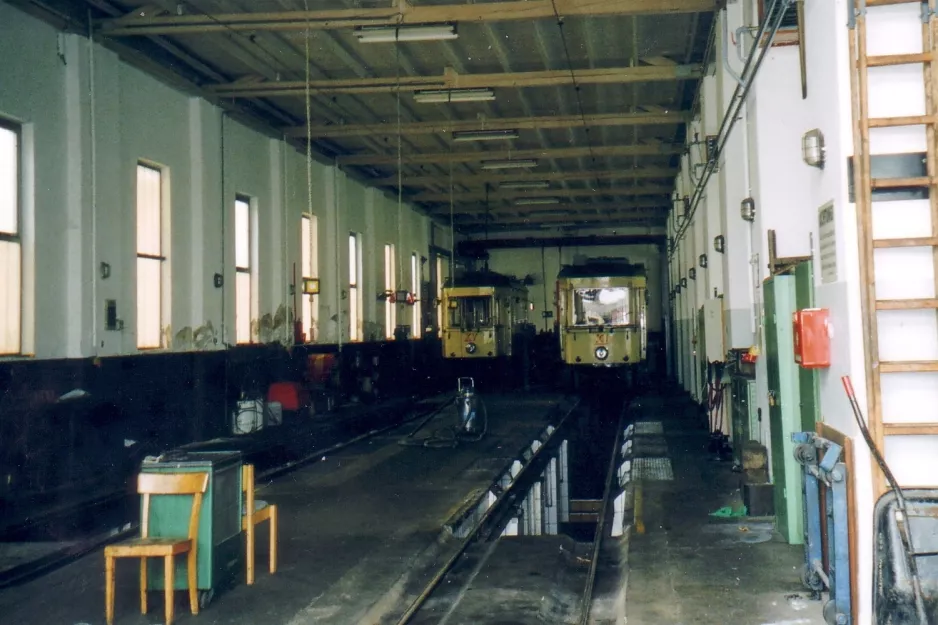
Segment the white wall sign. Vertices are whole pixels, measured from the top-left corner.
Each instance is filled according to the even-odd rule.
[[[829,202],[818,210],[820,271],[822,283],[837,282],[837,264],[834,207],[833,202]]]

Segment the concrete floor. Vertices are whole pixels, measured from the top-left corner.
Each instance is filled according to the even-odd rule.
[[[450,449],[414,448],[398,444],[401,432],[372,438],[311,466],[292,472],[263,488],[260,496],[281,506],[280,570],[274,576],[266,572],[267,533],[259,533],[257,582],[249,588],[240,576],[236,586],[218,595],[197,617],[189,614],[180,592],[177,597],[176,622],[206,625],[281,625],[377,623],[410,601],[439,562],[454,550],[456,541],[440,529],[467,500],[478,496],[546,425],[549,411],[558,404],[560,397],[488,397],[489,435],[481,442]],[[104,624],[103,593],[103,560],[100,550],[44,577],[0,592],[0,619],[5,625]],[[140,615],[137,600],[137,566],[131,562],[118,563],[116,624],[139,625],[164,622],[161,602],[153,600],[148,615]]]
[[[716,461],[707,451],[708,435],[690,402],[674,397],[645,399],[641,418],[663,422],[664,437],[648,437],[645,448],[660,452],[663,442],[674,472],[674,481],[644,481],[643,492],[645,534],[631,533],[627,567],[627,588],[624,599],[627,625],[823,625],[822,602],[810,600],[800,581],[803,547],[788,545],[774,530],[773,520],[744,518],[723,521],[708,514],[724,506],[742,506],[738,489],[739,476],[731,471],[729,463]],[[642,455],[642,436],[636,439],[636,453]]]

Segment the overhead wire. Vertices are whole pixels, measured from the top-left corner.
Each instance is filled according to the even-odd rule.
[[[556,5],[556,0],[551,0],[552,8],[556,19],[567,64],[573,86],[579,114],[586,138],[588,151],[590,156],[591,166],[595,166],[596,158],[593,148],[590,136],[590,129],[586,121],[585,114],[580,93],[581,88],[577,80],[573,66],[565,33],[563,19],[560,15]],[[597,176],[596,181],[597,185],[597,189],[602,186],[600,178]]]
[[[741,75],[745,82],[737,84],[718,131],[713,154],[706,160],[703,171],[691,197],[691,207],[686,220],[672,241],[668,259],[674,256],[678,243],[683,239],[705,193],[706,186],[719,161],[728,138],[738,119],[739,114],[765,56],[770,48],[783,19],[794,0],[774,0],[767,14],[771,17],[762,21],[754,40],[759,43],[765,36],[767,41],[753,47],[745,62]]]

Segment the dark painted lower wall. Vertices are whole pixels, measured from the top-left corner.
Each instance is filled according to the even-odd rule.
[[[285,381],[300,382],[315,398],[327,393],[339,403],[352,400],[365,403],[385,398],[431,393],[440,388],[440,346],[433,338],[420,341],[404,341],[306,346],[239,346],[225,351],[151,354],[107,358],[0,362],[0,517],[21,517],[29,509],[37,509],[124,484],[144,456],[189,443],[230,435],[232,413],[241,397],[264,396],[271,382]],[[336,362],[331,374],[311,381],[310,355],[333,354]],[[76,399],[59,399],[75,389],[88,394]]]

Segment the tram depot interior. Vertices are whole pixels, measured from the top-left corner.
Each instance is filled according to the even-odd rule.
[[[6,0],[0,4],[0,622],[12,624],[319,623],[938,624],[938,75],[938,19],[934,0]]]

